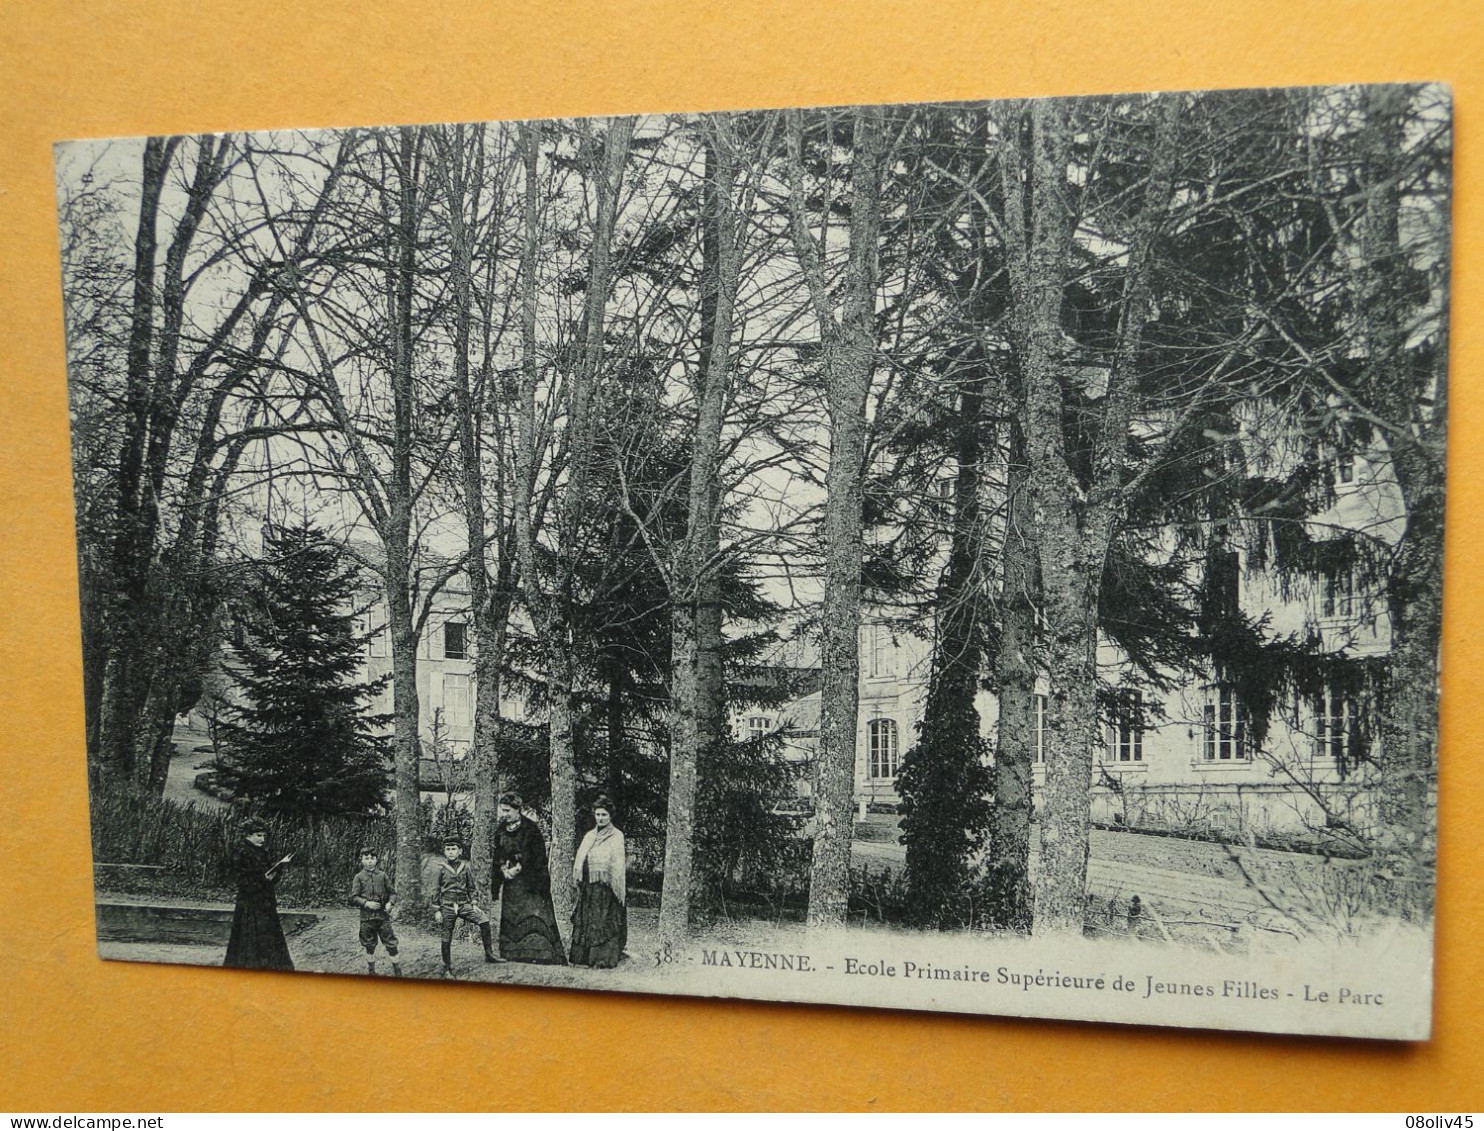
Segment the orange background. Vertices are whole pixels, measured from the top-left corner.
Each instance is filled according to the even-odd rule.
[[[1484,346],[1484,8],[1474,0],[1154,0],[1008,0],[852,3],[667,0],[619,4],[502,0],[486,4],[254,2],[60,3],[7,1],[0,10],[0,673],[0,1109],[41,1111],[526,1108],[1352,1109],[1437,1112],[1484,1108],[1484,849],[1481,683],[1479,522],[1484,441],[1484,393],[1472,389]],[[58,139],[146,133],[1210,87],[1424,79],[1451,81],[1457,98],[1456,258],[1440,887],[1434,1040],[1415,1046],[569,992],[383,983],[100,962],[94,948],[63,350],[50,144]]]

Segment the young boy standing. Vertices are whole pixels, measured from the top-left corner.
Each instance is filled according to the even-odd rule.
[[[444,858],[432,870],[429,901],[435,911],[435,920],[441,927],[442,976],[452,978],[451,945],[456,922],[460,919],[479,925],[487,964],[501,961],[494,953],[491,927],[488,915],[476,905],[473,878],[467,862],[462,860],[462,846],[456,838],[449,836],[444,840]]]
[[[373,847],[367,846],[360,850],[361,869],[353,878],[349,901],[360,908],[360,922],[359,939],[366,952],[368,973],[374,975],[376,971],[375,950],[379,938],[392,962],[393,976],[402,976],[402,969],[397,960],[399,943],[391,922],[391,904],[396,900],[395,892],[386,873],[379,868],[379,852]]]

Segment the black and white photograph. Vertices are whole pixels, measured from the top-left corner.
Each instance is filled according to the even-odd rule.
[[[412,979],[724,997],[1267,1032],[1427,1040],[1432,1019],[1453,110],[1444,85],[1315,87],[164,136],[67,142],[56,146],[98,952],[103,959]]]

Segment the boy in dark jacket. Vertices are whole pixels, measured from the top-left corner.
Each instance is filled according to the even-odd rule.
[[[379,853],[374,847],[366,846],[360,850],[361,869],[353,878],[349,901],[360,909],[360,941],[366,952],[368,973],[374,975],[376,971],[375,950],[379,938],[392,962],[393,976],[402,976],[402,969],[397,961],[398,942],[391,920],[391,905],[397,898],[388,876],[378,865]]]
[[[502,961],[494,954],[490,917],[475,903],[475,891],[472,874],[467,863],[461,859],[462,845],[455,837],[447,837],[444,843],[444,858],[431,869],[429,900],[441,929],[442,977],[452,977],[451,946],[455,926],[459,918],[477,925],[480,930],[487,964]]]

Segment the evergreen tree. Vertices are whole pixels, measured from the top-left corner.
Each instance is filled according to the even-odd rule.
[[[361,708],[381,691],[387,679],[359,682],[363,641],[355,629],[354,602],[359,588],[356,570],[313,524],[282,529],[268,537],[265,559],[248,597],[241,642],[234,644],[241,701],[230,708],[218,731],[222,753],[213,766],[220,781],[236,798],[269,813],[327,815],[359,814],[382,810],[389,781],[390,744],[380,732],[388,718],[366,715]]]
[[[969,917],[970,861],[981,852],[990,834],[993,783],[989,745],[982,736],[975,700],[984,667],[986,622],[982,586],[977,580],[981,466],[982,380],[966,379],[958,398],[954,519],[948,561],[940,581],[936,612],[939,620],[930,685],[918,743],[908,752],[896,784],[905,808],[901,824],[911,916],[920,926],[962,926]]]
[[[729,893],[741,891],[781,898],[808,869],[812,845],[788,803],[798,799],[800,778],[807,772],[805,764],[787,757],[783,711],[813,684],[812,674],[764,659],[776,649],[779,637],[770,629],[739,633],[723,643],[725,712],[732,717],[760,712],[771,726],[774,719],[781,725],[762,734],[749,729],[744,739],[725,732],[699,750],[694,842],[694,904],[703,914],[728,913]],[[778,611],[742,577],[727,574],[718,580],[729,618],[756,625],[775,618]]]
[[[801,819],[778,804],[796,796],[801,767],[786,758],[782,731],[743,740],[723,738],[701,750],[698,780],[695,849],[696,904],[705,911],[726,913],[729,892],[735,889],[767,895],[788,887],[788,879],[807,867],[810,842],[800,835]]]
[[[993,783],[989,743],[981,734],[979,717],[963,664],[942,661],[940,652],[918,741],[904,760],[896,785],[904,803],[900,838],[906,849],[909,912],[916,924],[926,927],[966,926],[973,917],[970,901],[973,859],[981,852],[991,832]]]

